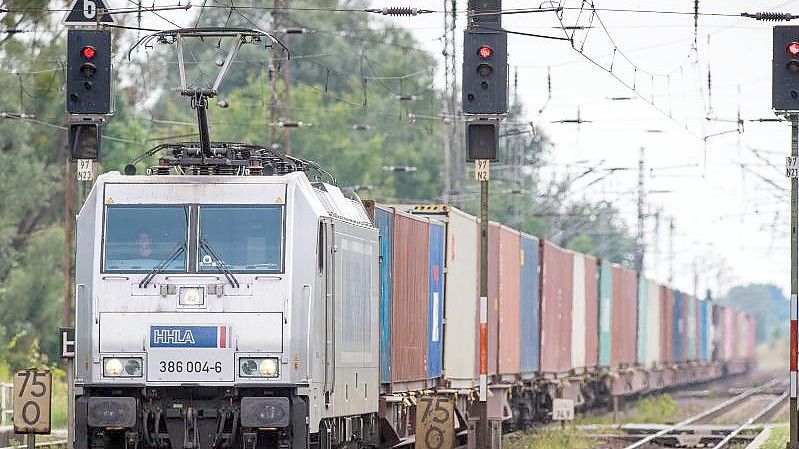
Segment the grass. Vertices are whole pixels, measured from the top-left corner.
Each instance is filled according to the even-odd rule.
[[[783,449],[785,448],[789,438],[789,430],[788,426],[776,426],[771,429],[769,437],[766,441],[761,447],[761,449]]]
[[[678,411],[678,406],[670,394],[661,394],[654,396],[650,396],[640,399],[630,406],[629,410],[620,410],[618,417],[618,424],[633,423],[647,423],[664,424],[672,422]],[[612,417],[609,412],[596,415],[592,414],[580,417],[574,423],[578,425],[587,425],[596,424],[601,425],[612,424]]]
[[[585,436],[577,429],[572,425],[560,428],[554,428],[525,432],[519,436],[516,436],[503,439],[502,449],[560,449],[564,448],[575,449],[587,449],[596,447],[597,441]]]

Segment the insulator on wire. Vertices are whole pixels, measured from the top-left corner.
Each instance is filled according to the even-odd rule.
[[[367,9],[366,12],[379,13],[383,15],[396,16],[415,16],[419,14],[430,13],[432,11],[409,7],[383,7],[385,8],[373,9]]]
[[[750,18],[754,18],[761,21],[789,21],[794,19],[799,18],[799,15],[794,15],[789,13],[769,12],[759,12],[754,14],[745,12],[740,14],[741,16]]]

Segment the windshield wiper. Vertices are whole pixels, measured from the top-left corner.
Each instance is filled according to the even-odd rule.
[[[206,252],[217,262],[213,264],[220,273],[224,274],[230,285],[238,289],[240,285],[237,279],[223,261],[217,254],[210,245],[206,239],[201,237],[200,242],[201,248],[206,250]]]
[[[174,260],[182,253],[186,251],[186,246],[185,242],[183,243],[178,243],[175,248],[171,251],[169,255],[155,266],[142,280],[139,284],[139,288],[146,288],[155,276],[165,270],[168,265]]]

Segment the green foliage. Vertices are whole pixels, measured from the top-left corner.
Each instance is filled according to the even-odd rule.
[[[635,413],[628,422],[647,423],[667,423],[672,421],[678,410],[677,404],[669,394],[663,394],[655,396],[647,397],[637,401]]]
[[[561,428],[549,428],[540,430],[525,432],[518,436],[514,435],[513,438],[507,437],[503,439],[502,445],[503,449],[560,449],[564,448],[579,449],[586,449],[596,447],[597,441],[587,437],[573,425],[569,425]]]

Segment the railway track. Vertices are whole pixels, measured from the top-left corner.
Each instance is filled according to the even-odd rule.
[[[709,447],[716,449],[723,449],[729,447],[732,443],[744,441],[742,433],[751,428],[756,422],[765,418],[778,409],[787,397],[788,392],[781,388],[782,393],[767,402],[765,406],[756,407],[740,423],[740,418],[736,418],[736,425],[725,425],[711,424],[733,411],[739,413],[743,405],[757,398],[759,404],[764,396],[775,396],[774,389],[785,386],[785,380],[781,378],[775,378],[763,384],[744,390],[739,394],[702,412],[687,418],[676,424],[664,426],[624,447],[626,449],[650,448],[662,445],[671,445],[676,441],[680,446]],[[649,431],[654,430],[651,426],[647,429],[634,427],[623,430],[634,431]],[[638,437],[636,435],[623,435],[625,439]]]

